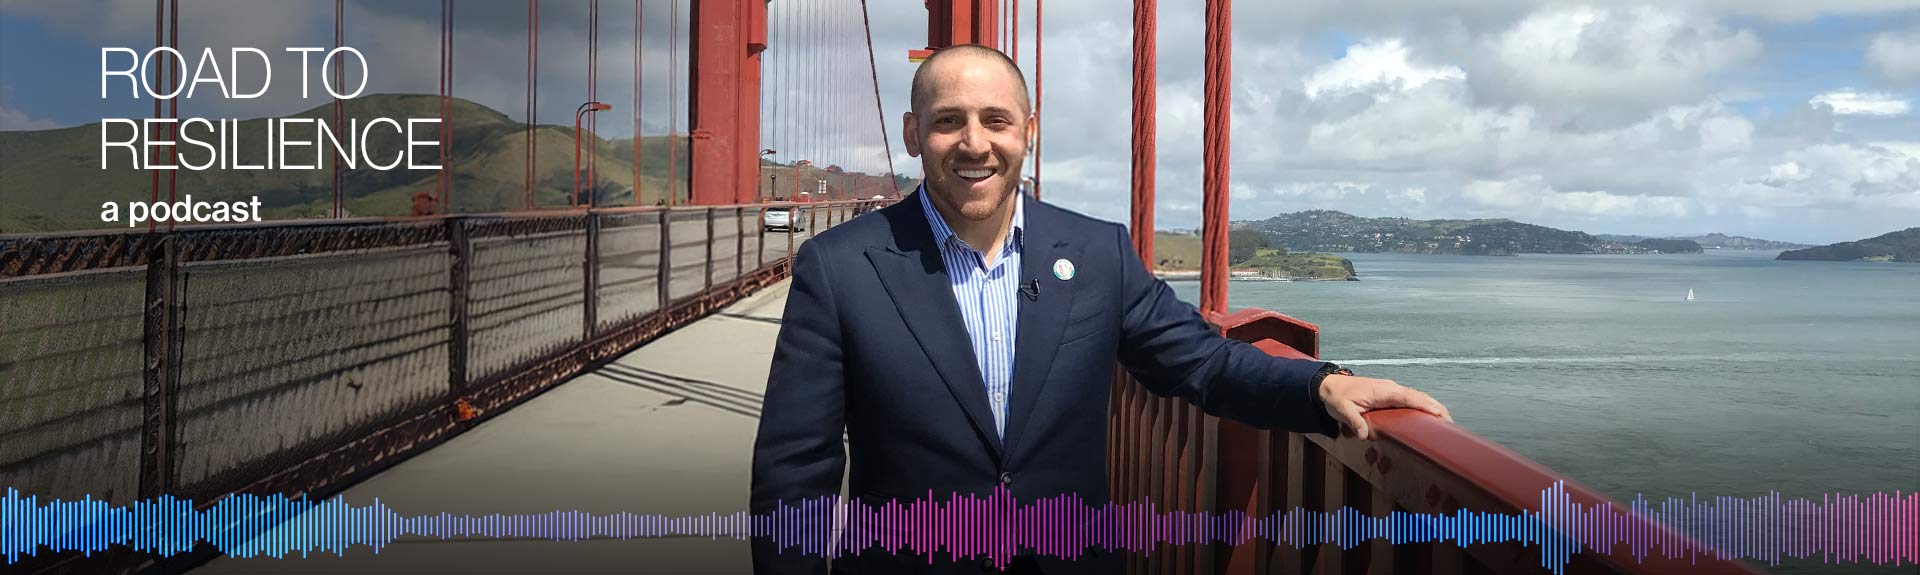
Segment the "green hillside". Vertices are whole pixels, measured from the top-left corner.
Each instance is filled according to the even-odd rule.
[[[1323,253],[1288,253],[1285,249],[1269,246],[1266,237],[1261,233],[1236,231],[1229,234],[1229,246],[1230,268],[1258,270],[1263,276],[1302,279],[1346,279],[1356,277],[1351,261],[1335,255]],[[1201,264],[1203,247],[1199,235],[1156,232],[1154,247],[1155,270],[1181,272],[1198,270]]]
[[[1415,220],[1407,218],[1367,218],[1331,210],[1310,210],[1279,215],[1265,220],[1233,222],[1234,228],[1260,231],[1271,236],[1276,246],[1298,251],[1475,255],[1513,255],[1521,253],[1551,253],[1574,254],[1609,253],[1618,254],[1697,253],[1702,250],[1696,242],[1662,240],[1634,243],[1602,239],[1582,232],[1564,230],[1503,219],[1439,220]]]
[[[1920,226],[1885,234],[1872,238],[1849,242],[1844,242],[1798,250],[1785,251],[1777,256],[1777,260],[1871,261],[1920,262]]]
[[[100,169],[100,125],[92,124],[70,128],[38,131],[0,132],[0,233],[102,228],[99,215],[101,203],[149,200],[151,171],[134,170],[124,151],[108,150],[109,169]],[[451,198],[451,212],[468,213],[517,210],[524,207],[526,126],[478,103],[457,99],[452,103]],[[316,170],[174,170],[179,196],[193,195],[195,200],[229,201],[259,195],[265,219],[324,217],[331,211],[332,171],[324,168]],[[640,141],[643,174],[635,197],[633,139],[610,141],[589,137],[600,205],[643,205],[664,201],[668,178],[668,136],[649,136]],[[345,209],[353,216],[397,216],[411,214],[414,193],[435,189],[438,170],[373,170],[364,165],[344,173]],[[573,127],[541,124],[535,128],[538,156],[533,169],[535,203],[541,206],[565,206],[573,184]],[[345,115],[364,124],[374,118],[421,118],[439,116],[439,97],[431,95],[382,94],[346,101]],[[249,164],[264,164],[266,119],[239,121],[240,159]],[[373,130],[368,155],[384,161],[397,155],[404,137],[384,128]],[[859,190],[887,188],[892,185],[885,176],[844,178]],[[295,115],[331,121],[333,109],[330,103]],[[289,139],[313,139],[317,130],[309,125],[289,129]],[[687,158],[685,136],[673,139],[682,166]],[[679,173],[674,187],[677,197],[685,198],[685,176]],[[201,162],[200,149],[182,146],[190,161]],[[819,177],[825,171],[803,168],[801,175]],[[843,178],[828,178],[833,192],[838,192]],[[786,166],[773,165],[768,172],[791,172]],[[167,174],[163,174],[161,195],[165,196]]]

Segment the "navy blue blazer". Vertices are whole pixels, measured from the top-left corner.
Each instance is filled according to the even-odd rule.
[[[1095,507],[1110,501],[1106,472],[1109,391],[1117,361],[1154,394],[1185,398],[1209,413],[1259,427],[1332,434],[1339,428],[1308,391],[1323,362],[1274,358],[1247,344],[1225,338],[1141,263],[1125,228],[1027,198],[1020,284],[1039,280],[1038,298],[1021,297],[1005,439],[998,438],[981,375],[944,265],[917,197],[910,196],[894,205],[847,222],[803,243],[797,253],[755,445],[750,508],[756,514],[771,513],[777,505],[839,493],[846,466],[849,495],[868,505],[956,493],[984,496],[1004,484],[1020,503],[1071,492]],[[834,560],[834,571],[864,573],[978,573],[981,561],[952,562],[939,552],[930,566],[922,554],[893,555],[877,549]],[[820,573],[827,567],[822,560],[757,539],[752,550],[758,573]],[[1114,572],[1117,558],[1097,552],[1078,560],[1022,559],[1048,573]],[[1077,273],[1062,281],[1050,270],[1057,259],[1071,260]]]

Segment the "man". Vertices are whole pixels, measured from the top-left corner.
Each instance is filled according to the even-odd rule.
[[[922,63],[913,80],[911,111],[903,118],[907,152],[922,159],[925,176],[921,189],[894,205],[820,234],[800,247],[754,450],[751,507],[757,515],[840,491],[843,469],[851,462],[848,496],[868,506],[955,494],[983,496],[1004,487],[1020,502],[1071,493],[1096,506],[1109,501],[1105,472],[1108,392],[1116,360],[1155,394],[1183,397],[1213,414],[1261,427],[1332,434],[1345,422],[1363,440],[1371,435],[1363,411],[1408,406],[1448,418],[1446,409],[1425,394],[1382,380],[1334,374],[1330,363],[1276,358],[1222,336],[1142,265],[1123,228],[1031,199],[1016,189],[1035,125],[1023,77],[1014,62],[991,48],[971,45],[943,49]],[[835,570],[863,573],[970,573],[993,567],[979,560],[954,563],[947,556],[870,551],[834,560]],[[1114,573],[1118,558],[1095,553],[1077,560],[1021,555],[1011,563],[1015,572]],[[753,559],[760,573],[823,572],[825,561],[758,538]]]

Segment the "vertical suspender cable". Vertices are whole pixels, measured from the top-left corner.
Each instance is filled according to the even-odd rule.
[[[667,144],[669,150],[667,205],[672,206],[676,204],[678,194],[676,190],[679,165],[677,153],[678,99],[677,87],[678,69],[678,46],[677,35],[679,24],[679,0],[671,0],[669,23],[670,34],[669,83],[669,126]]]
[[[1036,119],[1036,133],[1033,138],[1034,142],[1034,180],[1036,185],[1033,196],[1036,200],[1040,197],[1042,160],[1041,155],[1044,130],[1042,126],[1043,85],[1044,71],[1043,45],[1044,31],[1044,0],[1035,0],[1035,40],[1034,44],[1035,62],[1034,114]]]
[[[598,25],[599,5],[598,0],[591,0],[590,5],[588,38],[589,42],[588,59],[588,101],[598,101],[597,92]],[[594,204],[595,174],[595,163],[597,159],[597,113],[589,113],[587,119],[587,134],[581,134],[588,147],[586,200],[584,205],[591,208]],[[590,133],[593,137],[585,137]]]
[[[533,121],[534,71],[535,58],[534,49],[537,36],[536,0],[527,0],[527,28],[526,85],[524,142],[523,151],[525,186],[524,209],[531,210],[533,206],[533,174],[535,160],[533,150],[535,125]]]
[[[633,43],[633,95],[632,99],[633,135],[633,188],[635,205],[644,205],[643,197],[642,148],[642,116],[641,77],[643,69],[642,64],[642,0],[634,0]]]
[[[438,206],[440,213],[452,213],[451,193],[452,183],[451,163],[454,157],[452,136],[454,132],[452,122],[455,72],[457,68],[455,64],[455,56],[454,13],[453,0],[447,0],[446,52],[447,56],[447,89],[446,119],[442,123],[444,141],[441,147],[443,156],[442,170],[447,175]]]
[[[529,116],[529,122],[535,128],[531,135],[531,142],[530,153],[533,161],[530,165],[535,166],[535,175],[537,179],[538,138],[537,129],[539,125],[537,119],[538,114],[540,55],[539,37],[540,29],[540,0],[533,0],[533,25],[532,57],[531,112]],[[530,192],[528,207],[532,210],[536,205]]]
[[[343,200],[342,195],[343,175],[340,170],[342,158],[337,149],[332,158],[331,169],[332,191],[332,200],[331,217],[337,219],[342,217]],[[338,50],[343,44],[343,22],[344,0],[335,0],[334,23],[334,49]],[[337,132],[345,125],[343,100],[336,96],[333,103],[333,130]],[[332,73],[335,86],[344,86],[344,59],[336,59]]]
[[[439,29],[438,33],[439,49],[439,66],[437,80],[438,107],[440,120],[439,127],[440,131],[438,157],[440,168],[436,175],[435,186],[433,196],[437,199],[443,194],[446,184],[446,137],[445,128],[447,124],[447,96],[446,85],[448,51],[446,30],[449,16],[447,0],[439,0]]]
[[[770,137],[768,147],[776,150],[772,175],[769,179],[769,201],[780,195],[775,184],[778,180],[780,162],[790,157],[793,151],[784,141],[784,136],[787,132],[784,125],[787,107],[785,85],[787,77],[785,69],[792,52],[792,38],[787,26],[789,1],[784,0],[769,6],[769,31],[778,33],[778,40],[770,40],[767,55],[772,61],[766,66],[770,73],[769,101],[772,112],[768,121]]]
[[[169,66],[170,75],[169,90],[177,96],[169,100],[169,118],[175,120],[169,123],[170,138],[171,142],[168,147],[168,155],[176,166],[180,163],[176,145],[180,141],[179,134],[178,110],[180,98],[178,96],[181,77],[181,72],[185,67],[185,61],[181,60],[179,69]],[[175,54],[179,54],[178,0],[169,0],[169,18],[170,22],[169,43],[174,49]],[[168,170],[169,202],[178,201],[178,184],[177,177],[179,170]],[[170,218],[168,224],[169,231],[173,230],[178,221]]]
[[[839,16],[840,1],[834,0],[829,5],[827,24],[829,26],[830,58],[827,63],[827,89],[831,92],[828,107],[827,137],[827,165],[831,167],[840,165],[840,148],[844,138],[839,137],[839,130],[845,119],[841,112],[844,86],[840,76],[842,61],[844,57],[842,44],[838,40],[842,38],[841,29],[842,21]],[[845,195],[840,181],[830,172],[824,176],[829,180],[830,198],[844,199]]]
[[[439,144],[436,157],[439,169],[436,173],[435,184],[432,195],[435,199],[439,198],[444,190],[446,177],[445,163],[446,153],[445,131],[447,111],[446,84],[448,51],[447,46],[447,33],[448,8],[446,0],[438,0],[438,67],[436,80],[437,114],[440,120],[437,126],[439,132],[438,137]],[[417,202],[413,208],[412,215],[423,215],[419,212],[420,207]]]
[[[831,23],[833,27],[834,57],[832,64],[832,88],[834,92],[832,122],[832,166],[839,166],[844,175],[844,151],[846,140],[839,132],[847,120],[844,112],[846,85],[844,81],[844,70],[847,53],[845,38],[845,20],[840,13],[845,3],[840,0],[835,0]],[[843,175],[834,175],[834,184],[837,188],[835,196],[838,200],[848,198]]]
[[[639,37],[639,22],[639,0],[634,0],[634,206],[645,206],[645,200],[641,200],[641,173],[639,173],[639,143],[641,139],[639,131],[639,101],[639,71],[644,68],[639,65]]]
[[[165,29],[166,0],[156,0],[154,45],[156,49],[166,46]],[[159,199],[160,179],[160,170],[150,166],[150,201],[157,203]],[[166,85],[166,70],[172,69],[169,57],[163,56],[162,61],[170,63],[158,69],[150,69],[150,73],[157,75],[158,85]],[[164,118],[163,100],[156,98],[153,101],[153,118],[158,119]],[[144,137],[153,138],[152,128],[143,126],[142,131]],[[149,233],[158,226],[153,219],[149,219]]]
[[[1203,178],[1203,270],[1200,308],[1203,313],[1223,313],[1227,310],[1228,190],[1230,174],[1231,30],[1231,0],[1206,0],[1203,152],[1205,172]]]
[[[1019,0],[1011,0],[1012,4],[1011,17],[1011,31],[1010,35],[1011,41],[1011,51],[1010,55],[1017,65],[1019,56],[1019,45],[1020,35],[1019,25],[1020,9]]]
[[[1155,261],[1153,254],[1155,199],[1157,77],[1157,49],[1156,24],[1157,0],[1134,0],[1133,40],[1132,117],[1132,166],[1131,230],[1136,252],[1151,270]]]
[[[770,51],[775,59],[773,101],[775,105],[773,119],[773,148],[777,149],[776,164],[783,160],[790,162],[794,150],[784,141],[788,131],[785,126],[785,111],[789,108],[785,101],[787,95],[786,84],[788,75],[786,70],[793,50],[793,43],[789,26],[790,20],[788,7],[791,0],[785,0],[776,4],[779,8],[778,13],[770,11],[770,16],[777,19],[777,28],[780,33],[778,41]],[[777,180],[777,176],[769,182],[772,186]],[[778,196],[777,188],[773,195]]]
[[[798,63],[800,83],[798,115],[800,119],[798,125],[797,143],[803,150],[802,156],[810,167],[818,160],[815,151],[817,133],[815,119],[819,111],[815,91],[816,73],[820,56],[820,45],[816,25],[818,0],[803,0],[805,5],[801,26],[808,57]],[[811,193],[813,189],[811,182],[798,178],[796,184],[806,184],[799,190],[803,193]],[[796,175],[806,172],[802,169]]]
[[[820,127],[825,108],[823,99],[819,97],[824,88],[823,75],[827,56],[824,49],[826,36],[823,26],[824,13],[819,3],[815,0],[809,20],[810,43],[814,51],[814,57],[809,60],[808,119],[809,159],[815,162],[810,166],[814,171],[825,167],[822,150],[824,141]],[[809,181],[809,189],[818,189],[814,182]]]

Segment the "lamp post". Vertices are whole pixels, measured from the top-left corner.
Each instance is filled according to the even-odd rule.
[[[576,111],[575,134],[575,144],[572,204],[579,205],[580,185],[580,161],[582,134],[582,119],[585,113],[610,110],[612,106],[596,101],[590,101],[582,104]],[[588,200],[590,208],[593,200],[590,193]]]

